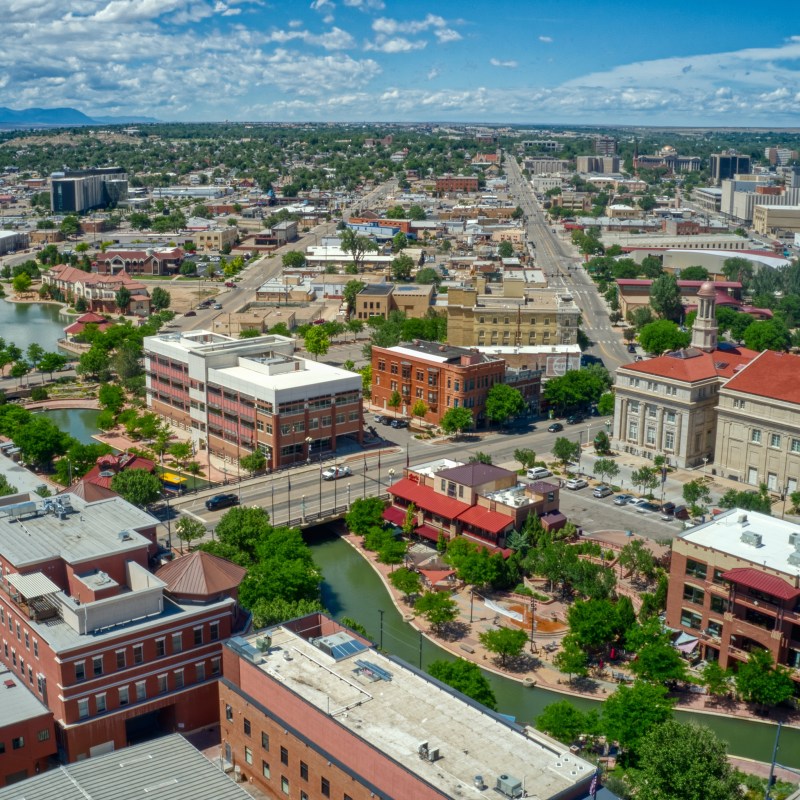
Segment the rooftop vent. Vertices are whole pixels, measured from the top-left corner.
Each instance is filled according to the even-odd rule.
[[[751,531],[744,531],[741,535],[740,539],[743,543],[751,546],[757,548],[761,547],[763,544],[762,539],[762,535]]]
[[[118,540],[122,542],[132,540],[131,532],[127,530],[123,530],[118,533]]]
[[[800,547],[800,532],[795,531],[795,532],[790,533],[789,538],[789,542],[790,546],[794,546],[796,549]]]

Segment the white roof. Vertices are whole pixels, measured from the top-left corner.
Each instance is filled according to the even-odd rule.
[[[2,708],[2,718],[0,725],[6,727],[28,720],[40,717],[50,713],[49,711],[29,689],[19,677],[0,665],[0,708]],[[24,795],[18,791],[15,800],[24,800]]]
[[[54,583],[46,576],[40,572],[31,573],[23,575],[15,573],[6,575],[7,581],[19,591],[25,598],[33,598],[60,592],[60,587]]]

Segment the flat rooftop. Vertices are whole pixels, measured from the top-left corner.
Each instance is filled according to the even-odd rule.
[[[250,800],[250,796],[227,775],[209,761],[179,734],[174,734],[63,766],[0,789],[0,800],[110,800],[140,800],[147,797],[175,800]]]
[[[783,572],[796,587],[800,576],[800,566],[789,563],[789,556],[797,549],[790,542],[790,534],[800,533],[800,525],[757,512],[732,509],[717,516],[713,519],[686,532],[679,539],[751,562],[758,567]],[[761,535],[761,546],[749,544],[741,538],[744,533],[752,533]]]
[[[49,709],[29,690],[21,679],[0,665],[0,708],[2,708],[2,717],[0,717],[0,727],[6,727],[45,715],[50,713]]]
[[[481,775],[486,785],[493,788],[499,775],[507,775],[522,781],[530,798],[555,798],[574,785],[589,781],[595,768],[561,744],[535,731],[521,728],[397,660],[367,648],[338,660],[296,633],[281,627],[272,631],[271,648],[265,653],[255,652],[258,668],[350,731],[450,797],[472,794],[474,776]],[[438,748],[440,757],[432,762],[419,756],[420,743],[427,742],[428,750]],[[257,634],[246,639],[255,649]]]

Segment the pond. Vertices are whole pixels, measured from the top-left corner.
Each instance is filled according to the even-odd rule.
[[[64,338],[63,328],[68,324],[67,320],[59,315],[61,306],[54,304],[26,303],[13,303],[0,299],[0,334],[7,343],[14,343],[24,351],[33,341],[39,344],[47,351],[57,351],[59,339]]]
[[[82,443],[87,444],[96,443],[92,436],[98,433],[97,419],[101,411],[94,409],[73,409],[50,409],[40,412],[50,419],[63,431],[69,434]]]
[[[374,641],[380,643],[381,637],[386,650],[416,666],[426,667],[433,660],[454,658],[421,635],[405,621],[395,608],[380,579],[367,562],[348,544],[331,531],[323,529],[308,531],[308,539],[315,560],[324,573],[323,602],[336,619],[347,615],[361,623]],[[775,726],[762,722],[687,712],[677,712],[680,721],[692,721],[710,727],[727,743],[730,753],[762,761],[770,761],[776,730]],[[565,695],[538,688],[525,688],[521,683],[486,672],[496,696],[500,712],[516,717],[518,722],[533,722],[546,705],[564,699]],[[800,729],[783,728],[778,762],[800,769]],[[597,701],[569,697],[570,701],[583,710],[597,707]]]

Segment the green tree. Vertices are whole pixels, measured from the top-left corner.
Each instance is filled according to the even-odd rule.
[[[17,493],[18,491],[17,487],[9,483],[7,477],[4,475],[0,475],[0,497],[12,495]]]
[[[201,538],[207,534],[205,525],[197,519],[185,516],[181,516],[175,526],[176,533],[182,543],[186,543],[190,548],[191,542]],[[181,544],[181,552],[183,551]]]
[[[326,355],[330,346],[330,339],[328,334],[321,325],[316,325],[309,328],[304,337],[304,343],[306,350],[314,356],[316,361],[322,355]]]
[[[583,713],[567,700],[562,700],[545,706],[535,722],[536,728],[548,734],[565,744],[570,745],[578,740],[579,735],[593,733],[593,721],[589,719],[589,715]]]
[[[171,295],[168,291],[159,286],[155,286],[151,292],[151,305],[154,310],[161,311],[169,308],[171,301]]]
[[[429,409],[427,405],[424,400],[420,399],[415,401],[411,409],[411,414],[416,417],[422,422],[427,413]]]
[[[400,253],[408,247],[408,240],[406,234],[399,230],[393,237],[392,242],[392,246],[391,248],[393,253]]]
[[[352,257],[353,265],[355,274],[361,273],[367,253],[378,251],[378,246],[374,241],[366,236],[358,235],[350,228],[346,228],[340,232],[340,243],[341,249]]]
[[[389,580],[393,587],[404,595],[404,601],[409,602],[411,596],[419,593],[421,589],[421,577],[419,573],[406,567],[402,567],[390,573]]]
[[[605,392],[600,397],[597,404],[598,414],[601,416],[606,416],[614,414],[614,394],[611,392]]]
[[[429,267],[425,267],[418,270],[415,276],[415,282],[421,285],[427,285],[434,284],[437,288],[442,279],[441,275],[433,268]]]
[[[639,332],[639,342],[646,352],[659,355],[667,351],[674,351],[688,346],[691,336],[688,332],[681,331],[676,323],[666,319],[662,319],[645,325]]]
[[[794,689],[794,684],[790,676],[789,670],[779,665],[775,666],[771,653],[757,647],[750,652],[747,662],[740,664],[735,676],[735,683],[737,692],[745,701],[755,703],[761,706],[774,706],[786,701],[792,696]]]
[[[670,681],[681,681],[686,680],[687,674],[685,663],[675,648],[671,645],[660,641],[648,643],[637,652],[637,657],[631,664],[631,671],[640,679],[654,683],[664,683]]]
[[[529,469],[536,465],[536,452],[528,448],[518,448],[514,450],[514,459],[520,463],[523,469]]]
[[[366,285],[363,281],[352,279],[345,284],[343,291],[343,298],[347,305],[349,312],[355,309],[356,305],[356,297],[358,294]]]
[[[640,306],[633,309],[627,313],[627,320],[633,325],[637,332],[641,330],[646,325],[654,321],[653,313],[649,305],[645,306]]]
[[[129,502],[142,508],[153,503],[162,496],[162,486],[159,477],[143,469],[130,469],[118,473],[112,478],[111,485],[112,490],[120,495]]]
[[[98,400],[101,408],[111,410],[114,414],[118,414],[122,409],[125,403],[125,393],[121,386],[114,384],[105,383],[100,386],[98,393]]]
[[[787,350],[791,342],[791,335],[782,319],[776,318],[769,320],[751,322],[743,333],[743,339],[746,347],[758,351],[768,350],[783,351]]]
[[[705,281],[709,280],[709,272],[705,267],[699,266],[691,266],[682,270],[680,274],[680,279],[683,280]]]
[[[711,695],[718,696],[728,695],[731,691],[732,672],[721,667],[718,662],[710,661],[703,668],[701,675],[701,683]]]
[[[407,282],[411,280],[412,273],[414,266],[413,258],[404,253],[397,256],[391,263],[391,271],[393,279],[400,282]]]
[[[13,279],[12,284],[15,294],[24,294],[30,289],[32,281],[29,275],[23,272],[17,275]]]
[[[78,234],[80,230],[80,222],[77,216],[71,215],[65,216],[60,225],[60,232],[68,239]]]
[[[63,485],[70,485],[71,481],[81,477],[93,467],[99,458],[112,452],[111,447],[104,443],[85,444],[72,439],[65,455],[56,462],[55,469],[56,480]]]
[[[408,219],[415,221],[425,221],[427,218],[426,214],[424,210],[420,205],[416,204],[412,204],[409,209],[408,214]]]
[[[655,560],[652,553],[645,543],[641,540],[632,540],[622,547],[619,557],[619,563],[622,569],[627,569],[634,578],[641,575],[648,579],[652,579],[655,575]]]
[[[361,320],[353,318],[347,321],[346,326],[348,332],[352,333],[355,341],[358,335],[362,332],[364,328],[364,324]]]
[[[570,630],[569,635],[580,648],[589,652],[598,652],[617,638],[617,617],[614,604],[609,600],[578,600],[569,607],[567,617]]]
[[[42,356],[38,364],[39,371],[49,373],[51,380],[54,372],[63,368],[69,362],[69,358],[64,354],[52,352],[45,352]]]
[[[755,511],[770,515],[772,502],[766,484],[762,483],[759,487],[758,491],[730,489],[723,494],[719,501],[719,505],[725,508],[738,508]]]
[[[631,481],[633,485],[638,487],[642,493],[649,492],[656,488],[660,479],[659,471],[652,467],[644,466],[631,472]]]
[[[627,777],[635,796],[652,800],[740,800],[744,797],[739,779],[728,760],[725,745],[711,729],[691,723],[683,723],[669,719],[652,728],[638,740],[637,769],[629,771]]]
[[[185,441],[179,441],[173,443],[168,446],[167,451],[172,457],[178,465],[182,467],[193,455],[193,451],[191,442]]]
[[[430,663],[427,668],[428,673],[434,678],[446,684],[490,709],[497,710],[496,698],[489,682],[476,664],[458,657],[455,661],[437,660]]]
[[[505,666],[509,660],[519,657],[528,640],[527,632],[518,628],[499,627],[495,629],[490,629],[480,633],[478,637],[481,644],[485,647],[487,651],[499,657],[500,665]]]
[[[548,380],[543,393],[550,405],[561,411],[586,405],[597,402],[604,393],[608,391],[611,385],[611,376],[605,368],[599,365],[592,365],[583,369],[567,371],[564,375]]]
[[[393,390],[387,402],[388,406],[396,412],[402,403],[402,397],[398,390]]]
[[[376,496],[368,498],[359,498],[353,501],[345,519],[348,530],[357,535],[364,536],[373,527],[382,525],[385,502]]]
[[[496,383],[489,389],[486,400],[485,407],[487,417],[493,422],[502,425],[510,418],[525,412],[526,404],[521,392],[517,389],[504,383]]]
[[[124,314],[127,310],[131,300],[131,292],[123,285],[115,294],[115,303],[120,312]]]
[[[553,660],[554,665],[562,672],[568,675],[571,682],[575,677],[586,677],[588,674],[588,657],[586,652],[580,647],[575,638],[569,635],[562,640],[562,645],[561,649],[555,656]]]
[[[605,481],[606,477],[612,481],[619,473],[619,466],[613,459],[601,458],[595,461],[593,469],[593,473],[597,476],[601,482]]]
[[[753,263],[748,259],[740,257],[732,257],[727,259],[723,262],[722,273],[727,281],[737,281],[741,283],[745,293],[747,292],[754,275]]]
[[[244,456],[240,460],[240,465],[252,475],[265,469],[267,463],[267,459],[265,454],[259,450],[254,450],[254,451]]]
[[[64,454],[69,446],[71,441],[70,437],[61,431],[53,421],[43,416],[34,416],[24,424],[9,432],[14,445],[20,449],[22,460],[28,464],[43,469],[49,469],[53,458]]]
[[[472,428],[474,421],[471,411],[467,408],[462,407],[450,408],[443,416],[440,423],[442,430],[448,435],[460,435],[464,431]]]
[[[555,441],[552,450],[553,456],[561,463],[564,468],[571,462],[577,461],[580,455],[581,450],[580,446],[580,442],[574,442],[566,437],[558,437]]]
[[[499,257],[505,259],[512,258],[514,254],[514,250],[513,245],[510,241],[502,241],[498,247],[498,253]]]
[[[290,251],[282,255],[282,266],[287,269],[291,269],[295,270],[304,268],[306,264],[306,258],[303,252],[297,251]]]
[[[611,451],[611,443],[608,435],[604,430],[600,430],[596,435],[593,441],[593,445],[596,453],[600,455],[608,455]]]
[[[618,741],[624,750],[636,752],[642,740],[654,728],[670,719],[674,702],[667,697],[667,689],[663,686],[638,680],[630,686],[619,686],[613,694],[608,697],[603,706],[602,717],[602,724],[605,731],[610,738]]]
[[[433,628],[438,635],[441,631],[442,626],[455,620],[458,615],[458,604],[445,592],[426,592],[419,597],[414,605],[417,613],[422,615]]]
[[[259,629],[276,625],[289,620],[305,616],[309,614],[324,610],[321,602],[317,599],[307,599],[287,600],[281,597],[271,598],[262,597],[255,601],[251,609],[254,627]]]

